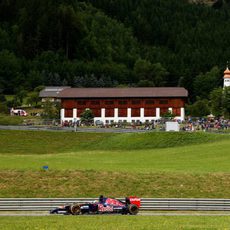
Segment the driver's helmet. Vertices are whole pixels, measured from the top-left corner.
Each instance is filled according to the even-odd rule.
[[[126,196],[125,201],[127,205],[130,204],[130,200],[128,196],[127,198]]]
[[[103,203],[104,197],[105,196],[101,195],[99,197],[99,202],[102,203]]]

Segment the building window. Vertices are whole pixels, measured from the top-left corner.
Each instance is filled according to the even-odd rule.
[[[155,117],[156,115],[156,109],[154,108],[145,108],[144,112],[144,116],[147,117]]]
[[[78,105],[86,105],[86,101],[78,101]]]
[[[168,100],[161,100],[160,99],[159,104],[168,104]]]
[[[66,99],[68,100],[64,100],[63,105],[64,107],[68,109],[73,108],[77,107],[76,106],[76,101],[72,99]]]
[[[146,99],[145,104],[149,105],[153,105],[155,103],[154,100],[147,100]]]
[[[105,101],[105,105],[113,105],[114,103],[114,101],[110,101],[112,100],[108,101]]]
[[[77,109],[77,117],[80,117],[83,112],[84,114],[85,109]]]
[[[161,108],[160,111],[160,115],[163,116],[168,113],[168,108]]]
[[[65,117],[71,117],[72,119],[73,115],[73,110],[71,109],[65,109]]]
[[[127,103],[128,102],[123,100],[118,102],[120,105],[126,105]]]
[[[105,117],[114,117],[114,109],[105,109]]]
[[[118,109],[118,116],[121,117],[127,117],[127,109]]]
[[[141,101],[139,100],[132,100],[132,105],[136,105],[141,103]]]
[[[173,108],[173,114],[177,116],[180,116],[181,114],[181,109],[179,108]]]
[[[91,109],[93,113],[94,117],[101,117],[101,109],[93,109],[95,108]]]
[[[138,108],[139,109],[133,108],[132,108],[131,112],[131,116],[134,117],[140,117],[140,109]]]
[[[100,101],[91,101],[91,105],[100,105]]]

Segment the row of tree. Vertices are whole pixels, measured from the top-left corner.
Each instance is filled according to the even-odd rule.
[[[202,98],[198,97],[195,103],[186,106],[186,111],[187,115],[193,116],[196,117],[203,117],[211,114],[215,116],[216,117],[224,117],[229,119],[230,117],[230,87],[225,87],[224,89],[220,88],[217,88],[212,91],[207,99]]]
[[[7,94],[18,94],[24,90],[31,91],[39,85],[68,85],[76,87],[108,87],[131,86],[182,86],[189,90],[190,101],[195,102],[198,96],[201,100],[207,98],[212,90],[222,86],[222,77],[226,62],[230,56],[230,40],[230,11],[228,1],[224,1],[218,6],[211,7],[201,4],[191,4],[186,0],[144,0],[140,1],[134,0],[49,0],[45,1],[33,0],[1,0],[0,5],[0,93]]]
[[[190,4],[188,0],[180,0],[176,1],[170,0],[155,0],[157,1],[145,0],[140,1],[134,0],[119,0],[115,1],[111,0],[87,0],[96,7],[101,9],[109,16],[121,22],[126,26],[132,29],[135,38],[137,38],[140,45],[140,52],[141,58],[152,63],[160,63],[169,73],[166,79],[167,84],[183,86],[189,90],[192,101],[196,100],[196,96],[201,96],[197,89],[197,78],[202,79],[202,75],[211,71],[213,67],[217,66],[220,72],[216,76],[217,80],[206,87],[211,90],[218,86],[222,86],[222,73],[230,56],[230,50],[226,47],[230,47],[230,40],[228,39],[230,28],[230,6],[229,1],[219,1],[211,7],[204,4]],[[204,92],[206,95],[210,92]]]

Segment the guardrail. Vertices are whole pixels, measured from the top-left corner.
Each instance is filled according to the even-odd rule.
[[[230,211],[230,199],[188,199],[166,198],[141,198],[141,206],[140,210],[146,211],[165,210],[182,211],[180,210],[187,211]],[[97,198],[0,198],[0,211],[47,211],[59,206],[67,204],[76,203],[82,203],[89,202],[99,199]]]

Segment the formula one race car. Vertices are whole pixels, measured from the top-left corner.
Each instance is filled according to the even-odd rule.
[[[60,207],[54,209],[50,211],[50,214],[70,214],[74,215],[87,214],[113,214],[117,213],[125,215],[129,214],[131,215],[135,215],[139,212],[140,204],[140,198],[134,197],[126,197],[124,202],[120,200],[112,198],[107,198],[101,195],[98,201],[91,202],[87,203],[75,203],[71,205],[67,205]]]

